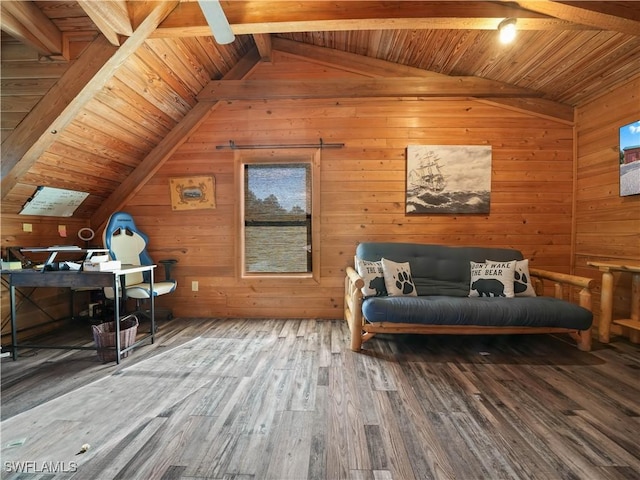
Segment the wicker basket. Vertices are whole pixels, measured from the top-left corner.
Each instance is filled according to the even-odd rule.
[[[98,358],[103,362],[108,362],[116,360],[116,350],[115,321],[92,326],[94,339],[97,349]],[[130,346],[135,342],[135,340],[139,323],[138,318],[134,315],[128,315],[120,319],[120,344],[121,350]],[[126,358],[132,350],[121,353],[121,358]]]

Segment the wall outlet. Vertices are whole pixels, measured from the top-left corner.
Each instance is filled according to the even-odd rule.
[[[32,232],[33,230],[32,224],[28,223],[23,223],[22,226],[24,232]]]
[[[192,291],[194,291],[195,292],[199,290],[199,282],[197,281],[192,281],[191,287]]]

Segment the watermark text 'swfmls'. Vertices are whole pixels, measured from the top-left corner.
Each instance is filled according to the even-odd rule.
[[[73,461],[66,462],[62,461],[3,461],[3,468],[5,472],[28,473],[72,473],[78,471],[78,466],[77,462]]]

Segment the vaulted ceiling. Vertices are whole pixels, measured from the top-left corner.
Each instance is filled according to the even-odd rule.
[[[3,0],[0,5],[2,62],[0,93],[2,148],[2,214],[16,214],[38,185],[82,190],[91,193],[74,215],[99,228],[111,212],[121,207],[154,174],[188,134],[215,112],[216,102],[228,99],[415,96],[465,96],[521,108],[571,124],[574,108],[640,74],[640,1],[610,1],[606,2],[527,0],[514,2],[404,1],[221,1],[236,40],[229,45],[217,45],[197,1],[31,1]],[[361,74],[341,82],[289,81],[247,78],[257,62],[269,62],[276,50]],[[517,18],[518,38],[508,47],[497,43],[496,28],[503,19]]]

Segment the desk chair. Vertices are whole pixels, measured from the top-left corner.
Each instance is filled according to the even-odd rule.
[[[108,249],[113,260],[120,260],[122,264],[137,265],[150,265],[154,263],[146,250],[149,238],[137,228],[131,215],[125,212],[117,212],[112,214],[103,233],[104,246]],[[165,280],[161,280],[154,275],[153,293],[150,289],[150,280],[148,272],[129,274],[125,276],[125,286],[126,298],[135,298],[137,310],[142,311],[142,301],[150,298],[152,293],[155,297],[173,292],[176,288],[177,282],[170,278],[170,269],[176,260],[163,260],[159,262],[165,266]],[[113,301],[114,297],[113,288],[105,287],[105,297]],[[166,317],[172,318],[171,311]]]

